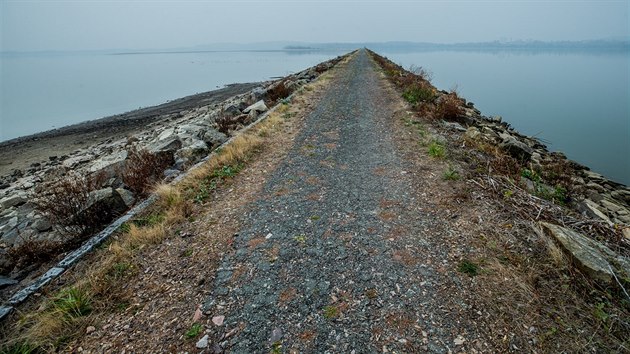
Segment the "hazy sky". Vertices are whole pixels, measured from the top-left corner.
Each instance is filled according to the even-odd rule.
[[[302,1],[112,1],[0,0],[1,50],[57,50],[126,48],[131,49],[162,48],[225,42],[241,43],[271,41],[339,42],[388,41],[460,42],[511,39],[572,40],[628,37],[630,32],[629,19],[629,1],[564,1],[554,0],[520,1]]]

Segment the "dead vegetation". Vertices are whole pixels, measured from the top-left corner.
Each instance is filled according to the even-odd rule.
[[[123,181],[128,188],[139,196],[145,196],[150,193],[154,186],[161,178],[162,172],[169,166],[173,165],[174,161],[172,154],[162,153],[155,154],[143,149],[132,148],[128,152],[128,156],[121,174]]]
[[[423,111],[428,105],[410,103],[417,113],[417,117],[403,117],[404,129],[414,131],[410,136],[424,146],[430,141],[430,131],[446,136],[447,164],[456,165],[461,177],[457,180],[444,180],[432,182],[445,185],[432,187],[440,196],[438,201],[449,213],[443,216],[446,228],[454,231],[456,245],[467,245],[468,250],[456,264],[455,272],[474,275],[469,282],[463,282],[463,289],[471,298],[473,305],[469,311],[462,313],[486,329],[488,341],[497,345],[501,352],[630,352],[630,302],[620,284],[597,284],[578,269],[558,246],[536,226],[538,221],[547,221],[574,229],[606,243],[609,247],[626,256],[630,254],[627,243],[621,242],[621,229],[584,217],[568,208],[572,195],[581,192],[572,190],[572,169],[563,159],[544,164],[538,169],[512,158],[495,145],[463,139],[462,134],[444,128],[434,119],[445,114],[436,115],[434,110]],[[414,82],[399,67],[382,57],[373,55],[385,73],[404,95],[405,82]],[[524,183],[547,185],[553,187],[542,194],[536,187],[533,193]],[[409,154],[423,156],[417,158],[417,164],[426,168],[426,153],[422,149]],[[418,145],[406,143],[409,150]]]
[[[0,351],[21,353],[58,351],[83,334],[94,322],[97,315],[116,310],[120,306],[128,307],[131,300],[126,283],[137,271],[141,260],[138,258],[146,247],[159,244],[201,211],[204,207],[193,202],[200,193],[213,193],[238,173],[252,157],[262,151],[266,139],[273,139],[273,134],[282,127],[287,116],[280,113],[272,113],[268,118],[253,129],[237,137],[204,165],[193,171],[178,185],[159,184],[153,188],[159,199],[153,208],[122,227],[116,239],[98,251],[92,264],[83,275],[56,291],[41,303],[39,310],[17,315],[19,319],[14,328],[4,328],[0,333],[4,339],[0,344]],[[157,171],[160,164],[147,164],[135,171]],[[84,192],[89,189],[81,181],[78,185],[70,185],[78,191]],[[206,189],[213,181],[217,182],[211,190]]]
[[[283,99],[289,96],[292,92],[286,85],[285,81],[281,81],[271,87],[267,92],[267,98],[272,105]]]
[[[45,182],[42,186],[43,192],[34,201],[36,209],[53,224],[54,229],[64,236],[63,240],[52,241],[43,239],[23,239],[18,246],[10,248],[7,255],[13,268],[22,269],[28,266],[45,262],[53,259],[62,252],[76,247],[91,235],[100,230],[119,215],[120,209],[127,207],[119,205],[113,200],[109,198],[101,198],[98,191],[108,184],[108,176],[105,172],[86,175],[71,170],[64,176]],[[138,196],[145,196],[149,193],[160,178],[164,169],[173,164],[173,156],[166,154],[154,154],[147,151],[133,148],[129,150],[124,168],[117,172],[124,184]]]
[[[462,107],[465,103],[454,90],[449,93],[438,91],[431,83],[432,73],[420,66],[413,66],[406,70],[374,52],[370,52],[373,58],[381,67],[387,76],[398,88],[402,92],[402,96],[411,106],[415,111],[423,117],[430,119],[439,119],[456,120],[462,116],[463,112]]]

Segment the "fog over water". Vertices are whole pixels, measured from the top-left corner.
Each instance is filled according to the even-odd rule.
[[[277,0],[271,1],[240,0],[220,1],[212,0],[190,1],[124,1],[102,0],[64,1],[59,0],[39,1],[2,0],[0,4],[1,47],[5,51],[175,48],[227,42],[246,43],[273,41],[337,42],[394,41],[439,42],[468,42],[502,40],[577,40],[628,37],[629,2],[625,0],[567,0],[529,1],[515,0],[493,1],[466,0],[420,1]]]
[[[256,81],[297,71],[365,43],[401,41],[439,43],[501,42],[612,40],[629,41],[630,2],[622,0],[479,1],[475,0],[413,1],[292,0],[256,1],[252,0],[142,1],[89,0],[81,1],[28,1],[0,0],[0,140],[152,105],[234,82]],[[520,131],[543,138],[552,150],[559,150],[618,181],[630,183],[630,152],[628,51],[596,53],[592,50],[563,52],[493,51],[390,50],[384,46],[376,49],[403,65],[421,65],[434,72],[434,84],[447,90],[457,84],[460,92],[486,114],[500,114]],[[312,52],[298,56],[285,51],[237,52],[233,50],[279,50],[288,45],[307,46],[311,43],[341,43],[338,52]],[[112,55],[139,52],[157,52],[143,55]],[[232,50],[223,53],[209,52],[213,50]]]

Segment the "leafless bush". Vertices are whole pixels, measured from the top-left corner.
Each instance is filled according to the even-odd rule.
[[[328,70],[328,66],[326,64],[322,63],[319,63],[314,69],[319,75],[327,70]]]
[[[232,125],[233,115],[223,110],[221,110],[218,115],[218,116],[215,121],[217,125],[217,130],[225,134],[228,134],[229,130],[230,130]]]
[[[16,247],[8,248],[7,255],[11,261],[12,266],[18,269],[22,269],[36,263],[45,262],[53,258],[63,250],[63,245],[60,243],[47,240],[33,240],[29,239],[24,241]]]
[[[166,168],[174,163],[172,154],[154,154],[146,150],[139,150],[134,148],[129,151],[127,160],[121,174],[122,179],[126,186],[135,193],[141,196],[145,196],[151,191],[152,187],[160,178],[162,173]]]
[[[462,115],[463,113],[461,106],[461,100],[454,91],[453,92],[443,96],[437,106],[437,117],[444,119],[455,119]]]
[[[217,125],[217,130],[225,134],[229,134],[230,131],[236,130],[239,125],[240,124],[244,125],[249,123],[249,115],[243,114],[235,116],[230,113],[226,112],[222,110],[215,121]]]
[[[285,86],[285,82],[281,81],[273,87],[267,91],[267,98],[272,102],[276,102],[287,97],[291,94],[291,90],[290,90]]]
[[[433,73],[426,69],[421,66],[417,66],[412,64],[409,68],[408,71],[412,73],[423,80],[429,82],[433,79]]]
[[[50,219],[51,222],[61,227],[60,231],[83,235],[90,233],[96,230],[107,222],[111,220],[111,212],[105,210],[101,210],[97,207],[91,207],[90,202],[90,192],[101,187],[102,180],[100,176],[85,176],[77,172],[73,171],[62,178],[45,183],[44,188],[45,192],[35,200],[35,204],[38,210]]]

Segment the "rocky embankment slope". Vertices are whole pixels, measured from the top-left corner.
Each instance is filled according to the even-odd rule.
[[[626,284],[630,282],[630,187],[612,181],[582,165],[568,159],[560,152],[550,152],[545,145],[535,138],[522,135],[500,117],[486,117],[470,103],[453,92],[437,90],[426,78],[426,72],[419,68],[417,73],[408,71],[375,53],[372,53],[391,81],[403,91],[403,96],[421,116],[439,126],[440,130],[434,143],[438,146],[447,146],[457,152],[459,162],[477,169],[469,173],[471,177],[486,176],[491,188],[503,194],[506,205],[520,211],[523,216],[534,221],[541,221],[540,226],[560,243],[578,264],[595,278],[609,284],[614,281]],[[518,191],[526,191],[527,197],[519,199],[511,197]],[[550,221],[562,226],[549,225],[542,221]]]
[[[51,215],[50,202],[58,201],[52,195],[68,189],[68,183],[81,188],[76,199],[83,204],[79,209],[95,211],[87,218],[103,213],[107,214],[100,224],[105,223],[129,209],[147,194],[143,186],[135,186],[138,174],[147,173],[140,167],[149,159],[156,164],[162,175],[151,178],[151,182],[173,179],[225,141],[234,133],[255,120],[257,116],[301,86],[313,80],[341,59],[335,58],[279,80],[265,82],[258,84],[244,84],[210,93],[196,95],[107,119],[90,122],[3,143],[1,147],[3,155],[10,155],[12,150],[20,146],[44,145],[51,139],[71,139],[70,144],[86,146],[61,156],[56,156],[51,145],[51,156],[39,156],[45,160],[32,163],[28,168],[13,170],[0,178],[0,287],[28,281],[32,275],[36,275],[41,262],[55,257],[57,252],[68,250],[90,235],[79,225],[56,225],[55,221],[65,221]],[[53,250],[53,254],[35,254],[43,248]],[[245,92],[227,97],[236,90]],[[5,296],[12,291],[4,289]],[[102,141],[89,141],[105,137]],[[21,166],[18,160],[13,166]],[[64,181],[60,190],[59,181]]]

